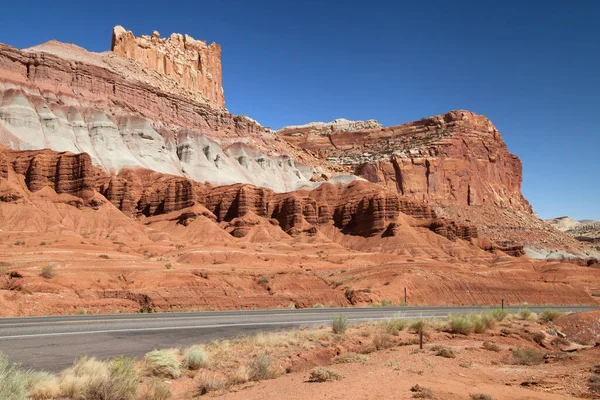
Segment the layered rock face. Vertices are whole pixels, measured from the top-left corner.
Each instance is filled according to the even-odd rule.
[[[67,194],[80,198],[88,205],[94,207],[107,200],[128,216],[135,217],[151,217],[186,209],[190,211],[178,216],[180,223],[186,225],[200,214],[231,228],[230,233],[236,237],[244,237],[247,232],[246,227],[264,220],[293,236],[303,234],[316,235],[320,226],[332,225],[345,235],[368,237],[394,237],[402,227],[401,216],[409,216],[410,226],[425,228],[450,240],[462,239],[469,242],[478,237],[477,228],[471,225],[439,218],[429,206],[422,202],[385,190],[369,182],[356,181],[344,186],[325,182],[315,189],[283,193],[277,193],[265,188],[242,184],[215,187],[190,180],[186,178],[163,174],[148,170],[125,170],[117,175],[109,175],[92,165],[91,157],[86,154],[58,153],[50,150],[34,151],[17,151],[5,150],[0,153],[0,162],[3,173],[2,179],[8,179],[12,175],[22,176],[22,183],[33,193],[49,187],[59,194]],[[492,245],[487,250],[498,249]],[[107,199],[102,200],[96,193]]]
[[[188,91],[171,76],[144,68],[137,62],[111,53],[90,53],[78,47],[55,42],[51,42],[23,51],[0,44],[0,143],[15,149],[30,150],[47,148],[61,152],[88,153],[93,163],[108,171],[117,172],[126,167],[148,168],[159,172],[187,177],[197,181],[219,184],[247,183],[268,187],[279,192],[293,190],[307,183],[320,169],[318,160],[280,140],[249,118],[232,115],[205,98],[204,93]],[[184,38],[182,57],[197,52],[203,58],[200,44]],[[157,46],[168,46],[174,39],[158,41]],[[125,46],[129,36],[125,35],[120,43]]]
[[[580,221],[574,220],[566,216],[546,220],[550,225],[582,242],[600,244],[600,221],[588,220],[582,220]]]
[[[487,118],[467,111],[453,111],[445,114],[402,125],[376,129],[366,129],[332,132],[325,135],[309,131],[305,128],[287,127],[278,131],[289,142],[321,156],[372,182],[378,183],[401,194],[436,204],[454,204],[464,206],[488,205],[531,212],[531,207],[521,193],[522,169],[520,160],[508,152],[499,132]]]
[[[167,76],[188,90],[200,93],[219,107],[224,107],[225,102],[222,84],[221,47],[215,43],[207,45],[205,41],[196,40],[190,36],[174,33],[168,38],[161,38],[158,32],[154,31],[151,36],[145,36],[135,37],[131,31],[126,31],[122,26],[116,26],[113,30],[112,44],[111,49],[115,54],[135,60],[143,67]]]

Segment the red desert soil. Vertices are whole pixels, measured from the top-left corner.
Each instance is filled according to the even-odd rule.
[[[286,399],[326,398],[331,399],[414,399],[411,388],[416,385],[430,389],[437,399],[468,399],[470,394],[478,393],[491,395],[495,400],[529,399],[561,399],[600,398],[588,388],[588,381],[593,374],[600,355],[600,347],[581,350],[575,353],[562,351],[571,345],[569,338],[561,339],[557,337],[552,323],[545,323],[509,317],[485,333],[466,336],[445,332],[446,328],[426,328],[424,349],[419,351],[417,334],[410,329],[387,335],[387,342],[380,340],[386,333],[379,324],[369,324],[351,327],[345,335],[333,335],[329,327],[308,331],[276,333],[246,340],[215,342],[205,347],[210,363],[206,370],[192,371],[182,378],[168,383],[178,400],[192,397],[203,376],[211,376],[218,385],[222,385],[235,370],[258,354],[267,353],[273,361],[272,368],[280,373],[287,372],[275,379],[230,385],[206,394],[207,398],[234,399],[281,399],[284,393]],[[343,376],[340,380],[322,383],[309,382],[310,371],[316,365],[332,368]],[[520,365],[511,351],[517,348],[534,349],[542,359],[530,365]],[[354,360],[349,363],[336,363],[335,355],[363,354],[363,360]],[[443,346],[452,350],[455,358],[438,357],[434,346]],[[574,321],[589,319],[590,314],[581,313],[568,316]],[[373,343],[388,343],[377,351]],[[484,342],[495,344],[484,348]]]

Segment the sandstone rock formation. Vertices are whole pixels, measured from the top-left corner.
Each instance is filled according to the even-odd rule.
[[[121,26],[115,26],[113,30],[112,44],[111,49],[115,54],[135,60],[143,67],[167,76],[187,89],[195,92],[199,92],[219,107],[224,107],[225,103],[222,85],[221,48],[217,43],[207,45],[205,41],[196,40],[190,36],[174,33],[168,38],[161,38],[157,31],[153,31],[152,36],[145,36],[135,37],[131,31],[127,31]]]
[[[328,171],[321,168],[317,159],[279,140],[256,122],[246,117],[235,116],[205,100],[197,93],[187,92],[168,76],[142,68],[138,63],[110,53],[94,54],[72,45],[51,42],[23,51],[0,44],[0,143],[15,149],[48,149],[78,153],[86,152],[91,156],[93,164],[115,172],[127,167],[147,168],[161,172],[219,184],[248,183],[268,187],[280,192],[292,190],[309,183],[313,175]]]
[[[557,229],[568,234],[581,242],[600,244],[600,221],[586,220],[577,221],[566,216],[556,218],[547,220],[545,221]]]
[[[499,132],[487,118],[467,111],[453,111],[445,114],[398,126],[332,132],[325,135],[311,132],[305,128],[287,127],[277,131],[290,143],[321,155],[329,161],[343,166],[349,171],[404,195],[437,204],[455,204],[463,206],[489,205],[531,212],[531,207],[521,193],[522,169],[520,160],[508,152]]]

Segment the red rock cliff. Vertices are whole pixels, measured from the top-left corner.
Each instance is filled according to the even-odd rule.
[[[516,156],[509,153],[498,130],[487,118],[468,111],[452,111],[446,114],[388,128],[336,132],[329,134],[314,133],[304,129],[284,128],[277,132],[289,142],[313,152],[330,161],[343,166],[350,171],[371,181],[395,190],[399,193],[435,204],[467,206],[487,205],[531,212],[531,207],[521,193],[522,169],[521,162]]]
[[[122,26],[116,26],[113,30],[112,45],[111,50],[118,55],[132,59],[140,63],[142,67],[152,70],[169,77],[190,91],[200,93],[219,107],[224,107],[225,103],[222,82],[221,48],[216,42],[209,45],[204,41],[196,40],[190,36],[174,33],[168,38],[161,38],[158,32],[154,31],[151,36],[145,36],[135,37],[131,31],[126,31]]]

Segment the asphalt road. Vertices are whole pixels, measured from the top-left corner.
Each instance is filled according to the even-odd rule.
[[[47,317],[7,318],[0,319],[0,351],[6,354],[10,361],[21,363],[23,367],[41,370],[57,371],[69,366],[78,358],[85,355],[106,358],[122,355],[133,357],[139,357],[154,349],[178,347],[208,342],[214,339],[227,338],[251,334],[261,331],[287,329],[304,325],[311,326],[328,325],[334,315],[345,314],[350,322],[384,319],[393,317],[410,318],[422,317],[427,318],[444,317],[453,314],[480,312],[488,308],[476,307],[401,307],[277,310],[212,312],[65,316]],[[562,306],[553,308],[568,312],[591,310],[599,307]],[[540,312],[547,307],[530,306],[532,312]],[[520,307],[505,307],[509,312],[517,312]]]

